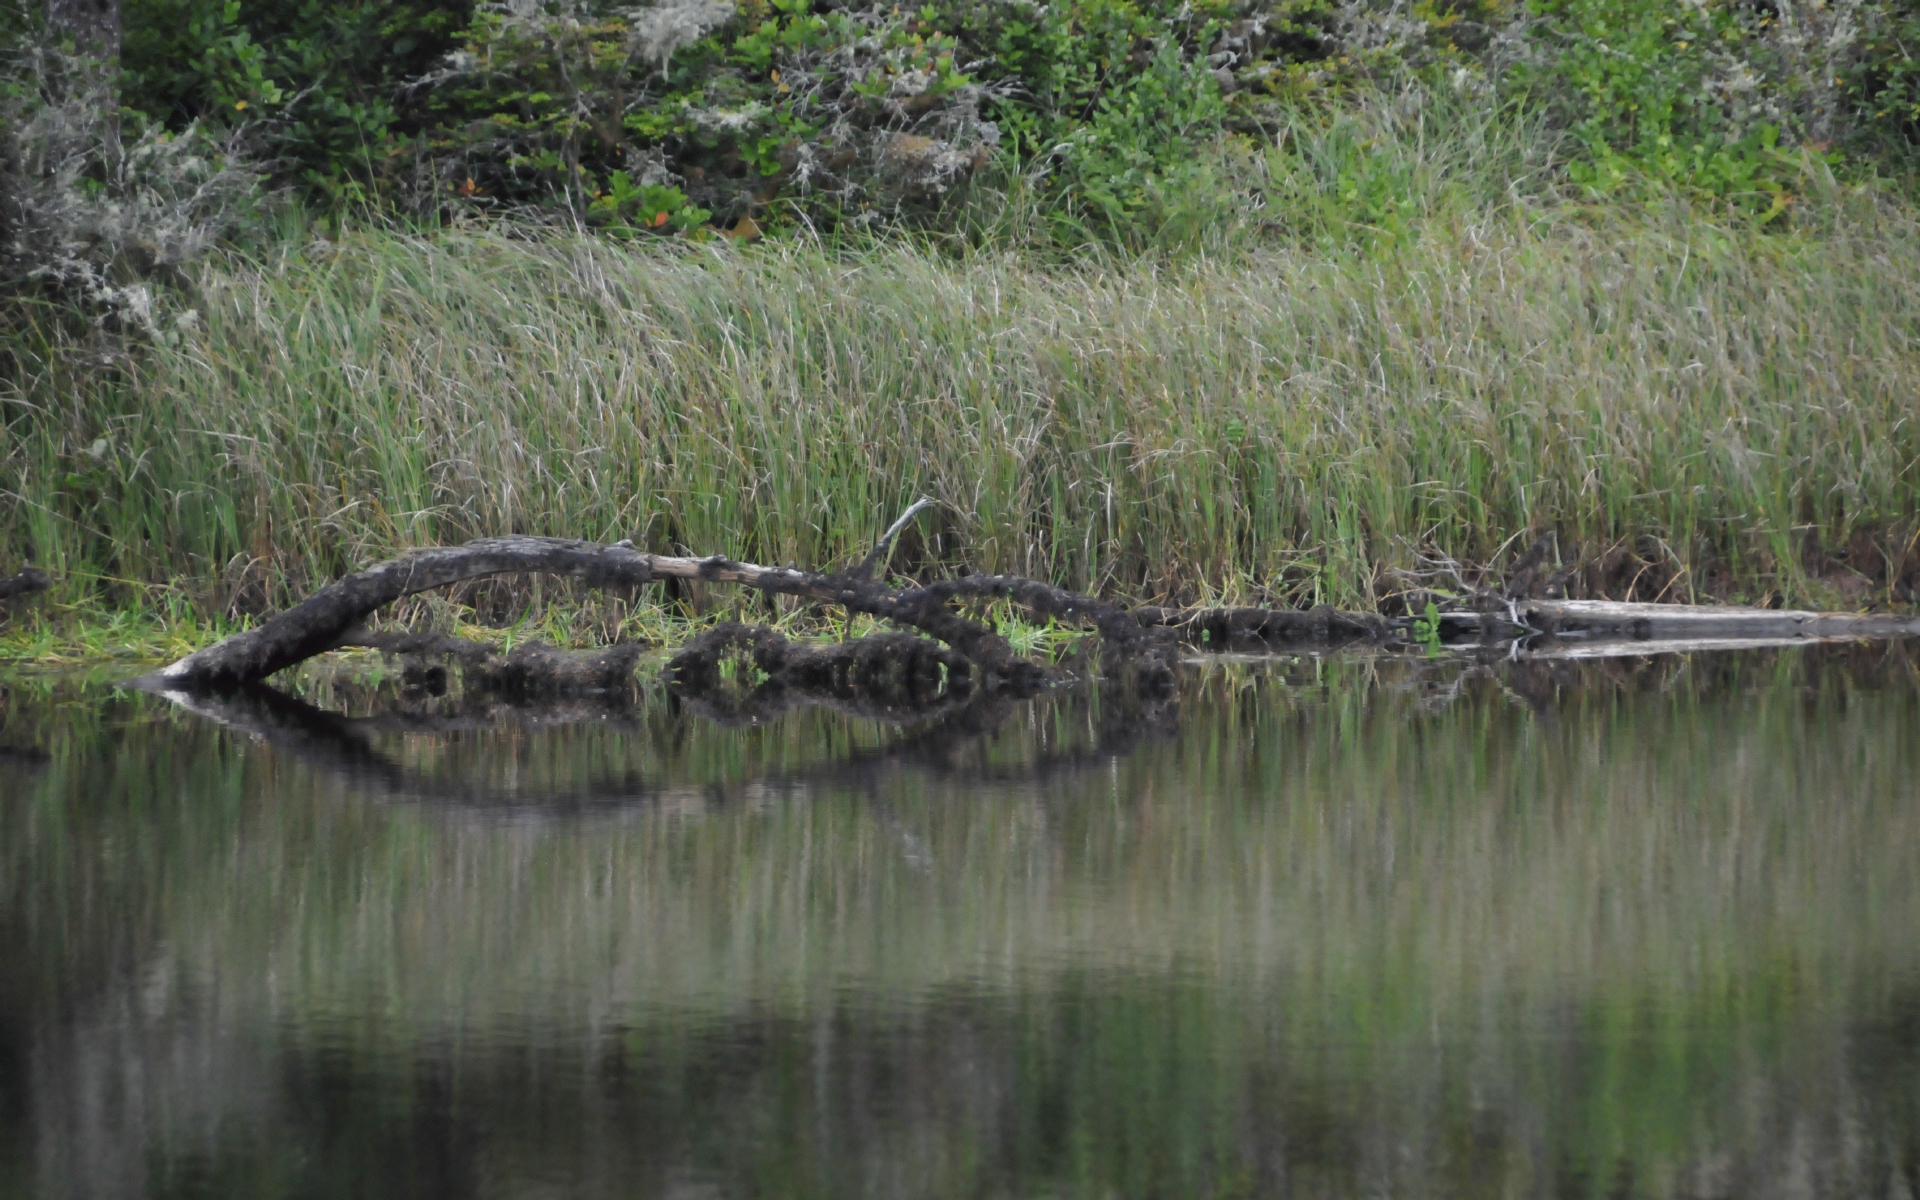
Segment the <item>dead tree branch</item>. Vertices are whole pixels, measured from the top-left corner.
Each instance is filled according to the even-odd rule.
[[[608,546],[577,540],[517,536],[476,540],[461,546],[418,550],[343,579],[257,627],[182,658],[144,681],[169,688],[196,689],[231,687],[253,682],[341,644],[368,615],[404,596],[471,579],[506,573],[529,572],[556,574],[600,585],[637,584],[653,579],[652,557],[623,546]]]
[[[361,639],[360,624],[368,615],[404,596],[471,579],[507,573],[549,573],[597,585],[634,585],[669,578],[731,583],[835,605],[929,634],[990,677],[1030,686],[1046,677],[1046,669],[1016,654],[1008,642],[985,623],[968,618],[950,607],[955,601],[1007,599],[1040,616],[1097,626],[1109,649],[1138,664],[1151,687],[1171,686],[1173,639],[1143,627],[1122,608],[1021,577],[973,575],[899,590],[851,575],[829,575],[736,562],[719,556],[700,559],[643,554],[624,544],[609,546],[579,540],[517,536],[476,540],[462,546],[418,550],[343,579],[260,625],[181,659],[139,682],[156,688],[180,690],[228,688],[254,682],[329,649]]]
[[[913,586],[889,587],[871,577],[892,541],[930,500],[911,506],[858,566],[848,573],[824,574],[738,562],[723,557],[689,558],[641,553],[625,542],[610,546],[581,540],[519,536],[482,539],[460,546],[417,550],[336,582],[262,625],[183,658],[137,683],[157,690],[198,691],[247,685],[338,645],[375,644],[398,653],[430,653],[499,672],[512,689],[538,693],[614,686],[631,671],[638,648],[621,646],[584,656],[533,646],[502,661],[481,647],[469,651],[456,639],[364,634],[362,620],[403,596],[471,579],[507,573],[548,573],[600,586],[635,585],[668,578],[735,584],[839,607],[927,635],[948,647],[936,654],[894,640],[832,653],[773,649],[735,631],[709,646],[691,648],[682,665],[691,673],[707,670],[704,659],[738,651],[763,660],[765,673],[813,680],[907,678],[921,692],[930,678],[965,675],[972,681],[1032,689],[1053,676],[1048,667],[1023,657],[991,626],[960,611],[969,603],[1009,601],[1035,618],[1097,628],[1108,665],[1125,670],[1134,686],[1152,696],[1170,692],[1180,642],[1386,640],[1409,630],[1413,622],[1320,607],[1303,612],[1262,608],[1130,609],[1015,575],[970,575]],[[1553,542],[1542,536],[1509,574],[1506,591],[1474,589],[1469,612],[1441,612],[1449,636],[1476,632],[1482,640],[1550,632],[1571,636],[1615,635],[1633,638],[1880,637],[1920,631],[1913,618],[1519,598],[1546,564]],[[44,574],[32,570],[14,578],[32,591],[47,585]],[[897,660],[884,673],[878,658]]]
[[[884,560],[895,539],[920,511],[939,503],[930,497],[922,497],[909,506],[882,535],[866,558],[854,572],[858,578],[872,578],[876,570],[884,564]]]

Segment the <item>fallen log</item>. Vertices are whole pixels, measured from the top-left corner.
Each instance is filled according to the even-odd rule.
[[[1648,639],[1822,639],[1880,637],[1920,634],[1920,617],[1879,614],[1829,613],[1707,605],[1679,605],[1583,600],[1530,599],[1517,602],[1513,608],[1520,622],[1536,631]]]
[[[1036,618],[1096,627],[1109,665],[1125,665],[1135,684],[1156,695],[1170,691],[1180,640],[1223,648],[1238,643],[1383,639],[1417,634],[1418,620],[1338,611],[1325,606],[1299,611],[1265,608],[1129,609],[1019,576],[971,575],[906,587],[888,587],[870,577],[891,541],[926,501],[910,509],[852,571],[829,574],[710,558],[664,556],[584,540],[515,536],[414,551],[334,583],[253,630],[230,637],[133,683],[159,690],[201,690],[245,686],[336,646],[374,644],[401,654],[430,653],[504,673],[535,692],[606,686],[631,667],[638,650],[617,648],[584,657],[544,648],[499,662],[485,648],[423,635],[367,635],[360,626],[368,615],[404,596],[476,578],[509,573],[551,573],[599,586],[634,585],[670,578],[734,584],[837,606],[928,635],[949,648],[932,657],[892,640],[829,652],[775,649],[735,630],[711,646],[693,645],[680,667],[699,672],[701,655],[741,649],[770,675],[788,673],[814,687],[824,678],[879,679],[881,659],[900,659],[916,693],[941,669],[1029,689],[1052,677],[1047,667],[1022,657],[992,627],[955,610],[964,601],[1010,600]],[[1653,639],[1860,638],[1920,634],[1920,618],[1600,601],[1521,599],[1484,592],[1471,597],[1471,609],[1435,613],[1434,628],[1487,641],[1549,633]]]
[[[513,536],[475,540],[461,546],[418,550],[344,578],[257,627],[189,655],[134,683],[180,689],[235,687],[257,681],[341,644],[374,611],[403,597],[455,583],[504,573],[535,572],[566,576],[601,586],[644,583],[654,577],[651,557],[624,546],[608,546],[577,540]]]
[[[1640,658],[1656,655],[1794,648],[1821,645],[1857,644],[1864,639],[1858,636],[1730,637],[1705,637],[1643,638],[1600,636],[1596,637],[1547,637],[1531,639],[1525,646],[1515,643],[1514,661],[1553,661]]]
[[[1324,604],[1305,610],[1246,607],[1237,608],[1219,607],[1176,610],[1144,605],[1131,611],[1135,619],[1144,625],[1171,628],[1187,640],[1218,647],[1247,642],[1345,641],[1388,638],[1401,624],[1379,615],[1340,611]]]
[[[499,697],[522,699],[620,690],[632,684],[636,665],[646,646],[639,643],[621,643],[594,650],[566,651],[536,640],[522,643],[503,656],[484,644],[467,639],[428,633],[366,633],[356,629],[337,641],[336,646],[373,648],[408,661],[410,677],[436,659],[459,666],[466,690]],[[439,686],[444,687],[445,669],[436,666],[419,675],[417,682],[427,685],[437,671]]]
[[[907,707],[923,707],[944,694],[970,692],[972,664],[968,659],[928,639],[907,633],[883,633],[846,642],[815,645],[793,642],[767,627],[728,622],[692,638],[668,663],[666,675],[681,690],[708,694],[721,688],[723,665],[730,660],[749,666],[760,675],[750,689],[796,689],[816,695],[895,700]]]
[[[642,584],[662,577],[731,583],[835,605],[921,631],[941,641],[988,676],[1029,687],[1047,677],[1047,669],[1018,655],[991,627],[950,608],[956,600],[1008,599],[1038,616],[1095,625],[1109,649],[1132,664],[1151,691],[1171,688],[1174,640],[1142,626],[1125,609],[1018,576],[971,575],[908,588],[889,588],[863,576],[876,559],[871,555],[856,573],[832,575],[736,562],[720,556],[692,558],[645,554],[624,543],[610,546],[581,540],[515,536],[475,540],[461,546],[417,550],[340,580],[257,627],[189,655],[132,684],[159,690],[227,689],[255,682],[325,651],[351,642],[366,616],[402,597],[459,582],[506,573],[549,573],[600,586]]]

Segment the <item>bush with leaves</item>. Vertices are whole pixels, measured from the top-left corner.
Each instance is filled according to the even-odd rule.
[[[1374,25],[1325,0],[941,0],[908,10],[887,0],[676,0],[651,8],[614,8],[584,0],[505,0],[479,8],[465,48],[436,76],[434,104],[447,116],[442,191],[476,204],[541,197],[631,229],[630,207],[662,231],[684,226],[684,214],[709,210],[729,222],[779,201],[797,201],[817,222],[931,209],[989,162],[1023,174],[1068,226],[1111,238],[1181,218],[1203,219],[1234,194],[1220,179],[1225,140],[1274,128],[1284,107],[1394,69],[1411,38],[1441,57],[1458,54],[1449,31],[1461,14],[1421,7],[1394,23],[1395,39],[1344,48],[1378,32]],[[649,196],[635,206],[614,197]]]
[[[440,176],[444,191],[471,201],[549,202],[619,229],[685,229],[716,214],[728,221],[747,216],[783,192],[852,215],[936,197],[986,160],[998,131],[979,114],[985,92],[962,71],[952,39],[922,31],[919,19],[879,5],[815,11],[808,0],[751,0],[737,8],[724,0],[678,0],[648,8],[598,8],[575,0],[541,5],[517,1],[480,7],[463,48],[436,77],[434,105],[449,116]]]
[[[250,124],[271,151],[278,178],[318,197],[444,213],[474,208],[543,209],[626,236],[657,236],[799,216],[817,224],[914,214],[939,220],[959,185],[982,174],[1017,175],[1067,239],[1126,240],[1183,224],[1198,228],[1259,201],[1241,168],[1303,120],[1332,120],[1354,97],[1419,84],[1545,112],[1570,136],[1561,174],[1594,197],[1677,188],[1773,217],[1787,209],[1808,170],[1914,161],[1920,126],[1920,18],[1904,0],[926,0],[670,0],[638,5],[618,0],[343,0],[290,0],[275,7],[236,0],[124,0],[126,103],[184,133],[190,124]]]
[[[1875,38],[1898,21],[1896,5],[1865,0],[1775,0],[1765,5],[1736,0],[1537,0],[1515,20],[1520,60],[1512,80],[1553,106],[1586,152],[1568,167],[1572,180],[1598,196],[1652,183],[1718,196],[1771,217],[1784,210],[1807,167],[1837,164],[1836,147],[1856,134],[1856,107],[1848,102],[1848,77],[1860,80],[1875,51]]]
[[[1839,141],[1853,152],[1904,174],[1920,170],[1920,27],[1920,5],[1891,3],[1875,6],[1861,23],[1862,29],[1850,67],[1841,74],[1849,126]]]
[[[433,115],[408,92],[409,84],[440,65],[471,18],[471,4],[415,0],[289,0],[271,5],[230,0],[122,0],[122,102],[179,131],[192,124],[251,125],[272,150],[277,176],[320,201],[372,202],[395,194],[411,180],[417,140]]]
[[[1061,202],[1060,213],[1111,234],[1137,223],[1158,226],[1221,191],[1209,177],[1213,169],[1211,150],[1226,130],[1235,77],[1229,64],[1256,71],[1276,46],[1266,35],[1273,30],[1307,32],[1297,19],[1324,10],[1322,0],[1286,0],[1241,22],[1238,49],[1222,49],[1234,36],[1235,15],[1226,4],[1179,5],[1131,0],[1077,0],[1044,4],[1005,0],[959,4],[945,15],[977,57],[976,72],[994,88],[991,114],[1016,164]]]

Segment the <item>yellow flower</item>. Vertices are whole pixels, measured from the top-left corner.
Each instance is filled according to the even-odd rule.
[[[248,106],[248,101],[243,99],[235,102],[234,109],[244,111]]]

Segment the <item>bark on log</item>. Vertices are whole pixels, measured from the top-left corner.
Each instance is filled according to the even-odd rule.
[[[775,690],[798,689],[809,694],[893,700],[910,709],[936,704],[947,695],[971,692],[971,661],[926,638],[903,632],[877,634],[845,642],[816,645],[795,643],[766,627],[727,622],[690,640],[669,662],[666,674],[683,691],[702,693],[720,691],[722,662],[735,655],[746,658],[766,677],[761,687]]]
[[[261,679],[340,644],[372,612],[403,597],[453,583],[505,573],[534,572],[567,576],[598,585],[640,584],[653,578],[652,557],[623,546],[608,546],[579,540],[514,536],[476,540],[461,546],[418,550],[340,580],[259,626],[190,655],[137,682],[178,689],[234,687]]]
[[[1393,621],[1377,615],[1340,611],[1324,604],[1307,610],[1260,608],[1208,608],[1176,610],[1147,606],[1132,609],[1133,618],[1143,625],[1173,628],[1190,641],[1204,641],[1219,647],[1235,641],[1339,641],[1386,638],[1396,627]]]
[[[1541,661],[1596,660],[1645,657],[1655,655],[1756,650],[1774,648],[1799,648],[1814,645],[1838,645],[1861,642],[1861,637],[1796,636],[1792,637],[1652,638],[1604,637],[1590,638],[1539,638],[1520,648],[1513,656],[1516,661]]]
[[[504,697],[528,698],[616,690],[632,684],[635,666],[646,647],[639,643],[621,643],[593,650],[566,651],[536,640],[521,643],[503,657],[487,645],[464,638],[426,633],[366,633],[355,629],[336,643],[338,647],[367,647],[410,660],[409,674],[424,660],[442,659],[460,667],[468,689]],[[443,683],[445,670],[435,667]]]

